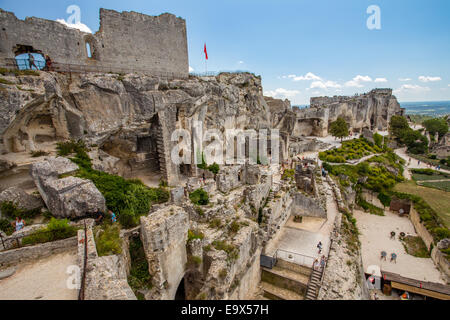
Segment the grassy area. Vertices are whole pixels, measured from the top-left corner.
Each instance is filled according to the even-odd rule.
[[[406,237],[402,239],[402,242],[406,252],[411,255],[415,257],[422,258],[427,258],[431,257],[426,246],[424,242],[421,237],[417,236],[406,236]]]
[[[142,242],[141,243],[140,237],[135,237],[130,239],[130,245],[129,249],[130,253],[131,263],[130,275],[128,277],[128,282],[130,286],[133,290],[139,300],[144,300],[143,294],[139,294],[139,290],[144,289],[152,289],[152,277],[149,273],[149,269],[148,264]]]
[[[413,179],[416,181],[439,180],[448,179],[450,179],[450,174],[443,172],[430,169],[412,169],[411,171]]]
[[[104,223],[102,226],[97,226],[94,230],[94,234],[97,252],[99,256],[105,256],[119,254],[122,252],[122,240],[120,237],[120,225],[116,224],[112,225]]]
[[[407,182],[400,183],[395,186],[394,190],[399,192],[406,193],[421,197],[437,214],[442,220],[447,228],[450,228],[450,193],[440,190],[419,186],[418,187],[414,181],[405,181]]]
[[[426,187],[433,188],[444,191],[449,192],[450,192],[450,179],[449,181],[445,181],[433,182],[429,181],[425,182],[421,182],[420,185]]]
[[[348,160],[360,159],[365,156],[368,156],[372,154],[384,152],[381,148],[363,138],[359,138],[348,141],[344,141],[341,147],[339,148],[328,150],[324,152],[319,152],[319,159],[323,161],[334,163],[344,163]]]

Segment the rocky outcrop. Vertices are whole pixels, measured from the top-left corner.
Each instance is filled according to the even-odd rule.
[[[41,198],[27,193],[22,189],[17,187],[11,187],[0,193],[0,203],[10,201],[8,202],[12,202],[19,208],[26,211],[39,209],[43,207],[44,204]]]
[[[174,299],[179,283],[184,277],[187,259],[186,244],[189,225],[189,219],[188,215],[182,208],[175,206],[169,206],[149,214],[147,217],[141,217],[141,237],[149,267],[149,272],[152,276],[152,283],[154,288],[146,295],[146,299]]]
[[[30,173],[48,209],[55,217],[64,218],[71,217],[69,218],[82,217],[89,213],[93,213],[99,210],[104,212],[106,209],[105,200],[103,196],[91,181],[71,176],[60,178],[61,175],[65,175],[73,173],[78,170],[78,166],[68,159],[61,157],[56,158],[51,157],[44,161],[35,163],[31,165]]]

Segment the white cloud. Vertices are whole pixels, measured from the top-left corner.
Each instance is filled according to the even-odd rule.
[[[333,81],[325,81],[322,80],[318,81],[313,81],[311,84],[310,89],[319,88],[323,89],[334,88],[341,88],[342,86],[337,83]]]
[[[195,71],[194,68],[193,69],[190,65],[189,68],[189,72],[194,72]]]
[[[244,64],[244,61],[238,61],[238,64]]]
[[[431,82],[440,81],[443,80],[439,77],[425,76],[419,76],[419,81],[424,82]]]
[[[293,81],[305,81],[318,80],[322,80],[320,77],[310,72],[307,73],[307,74],[303,76],[289,75],[288,77],[293,79]]]
[[[413,79],[409,78],[399,78],[398,80],[402,82],[405,82],[410,81]]]
[[[273,97],[274,98],[281,98],[283,99],[296,97],[295,96],[300,93],[300,91],[296,90],[289,90],[282,88],[278,88],[274,90],[264,92],[264,95]]]
[[[345,85],[347,87],[357,87],[359,88],[365,86],[361,83],[366,82],[372,82],[372,78],[368,76],[357,75],[356,77],[355,77],[351,80],[346,82]]]
[[[377,78],[373,81],[376,83],[382,83],[387,82],[389,81],[385,78]]]
[[[67,22],[63,19],[57,19],[56,21],[68,27],[69,28],[77,29],[83,32],[90,33],[92,33],[91,29],[86,25],[80,22],[73,24]]]
[[[395,90],[394,89],[394,93],[410,92],[411,93],[416,92],[414,93],[420,92],[424,92],[432,90],[428,87],[424,87],[417,85],[408,84],[404,84],[399,88]]]

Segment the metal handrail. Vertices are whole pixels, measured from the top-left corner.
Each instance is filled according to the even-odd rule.
[[[303,266],[308,267],[312,267],[315,259],[314,257],[303,254],[302,254],[281,249],[277,249],[276,253],[277,259],[285,260]],[[283,258],[283,254],[288,254],[292,256],[292,258],[286,257],[288,258]],[[301,261],[296,261],[295,257],[300,258]],[[311,263],[306,262],[306,260],[310,261]],[[281,252],[281,257],[280,255]]]
[[[84,300],[85,298],[85,286],[87,269],[88,249],[88,239],[86,222],[84,222],[84,251],[83,268],[83,272],[81,278],[80,288],[78,298],[78,300]]]
[[[43,234],[56,234],[62,230],[50,230],[44,231],[41,229],[37,229],[35,230],[34,230],[30,233],[25,233],[18,235],[12,235],[8,237],[4,238],[0,232],[0,237],[4,251],[6,251],[24,247],[32,246],[38,244],[38,243],[29,244],[25,245],[22,244],[21,239],[35,235],[36,233]],[[14,240],[17,244],[17,246],[9,248],[8,249],[5,243],[11,242],[14,242]],[[60,238],[62,239],[57,239],[59,240],[68,239],[66,238]]]

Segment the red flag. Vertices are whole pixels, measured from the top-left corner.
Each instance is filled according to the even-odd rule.
[[[207,52],[206,43],[204,45],[204,51],[206,60],[208,60],[208,56]]]

